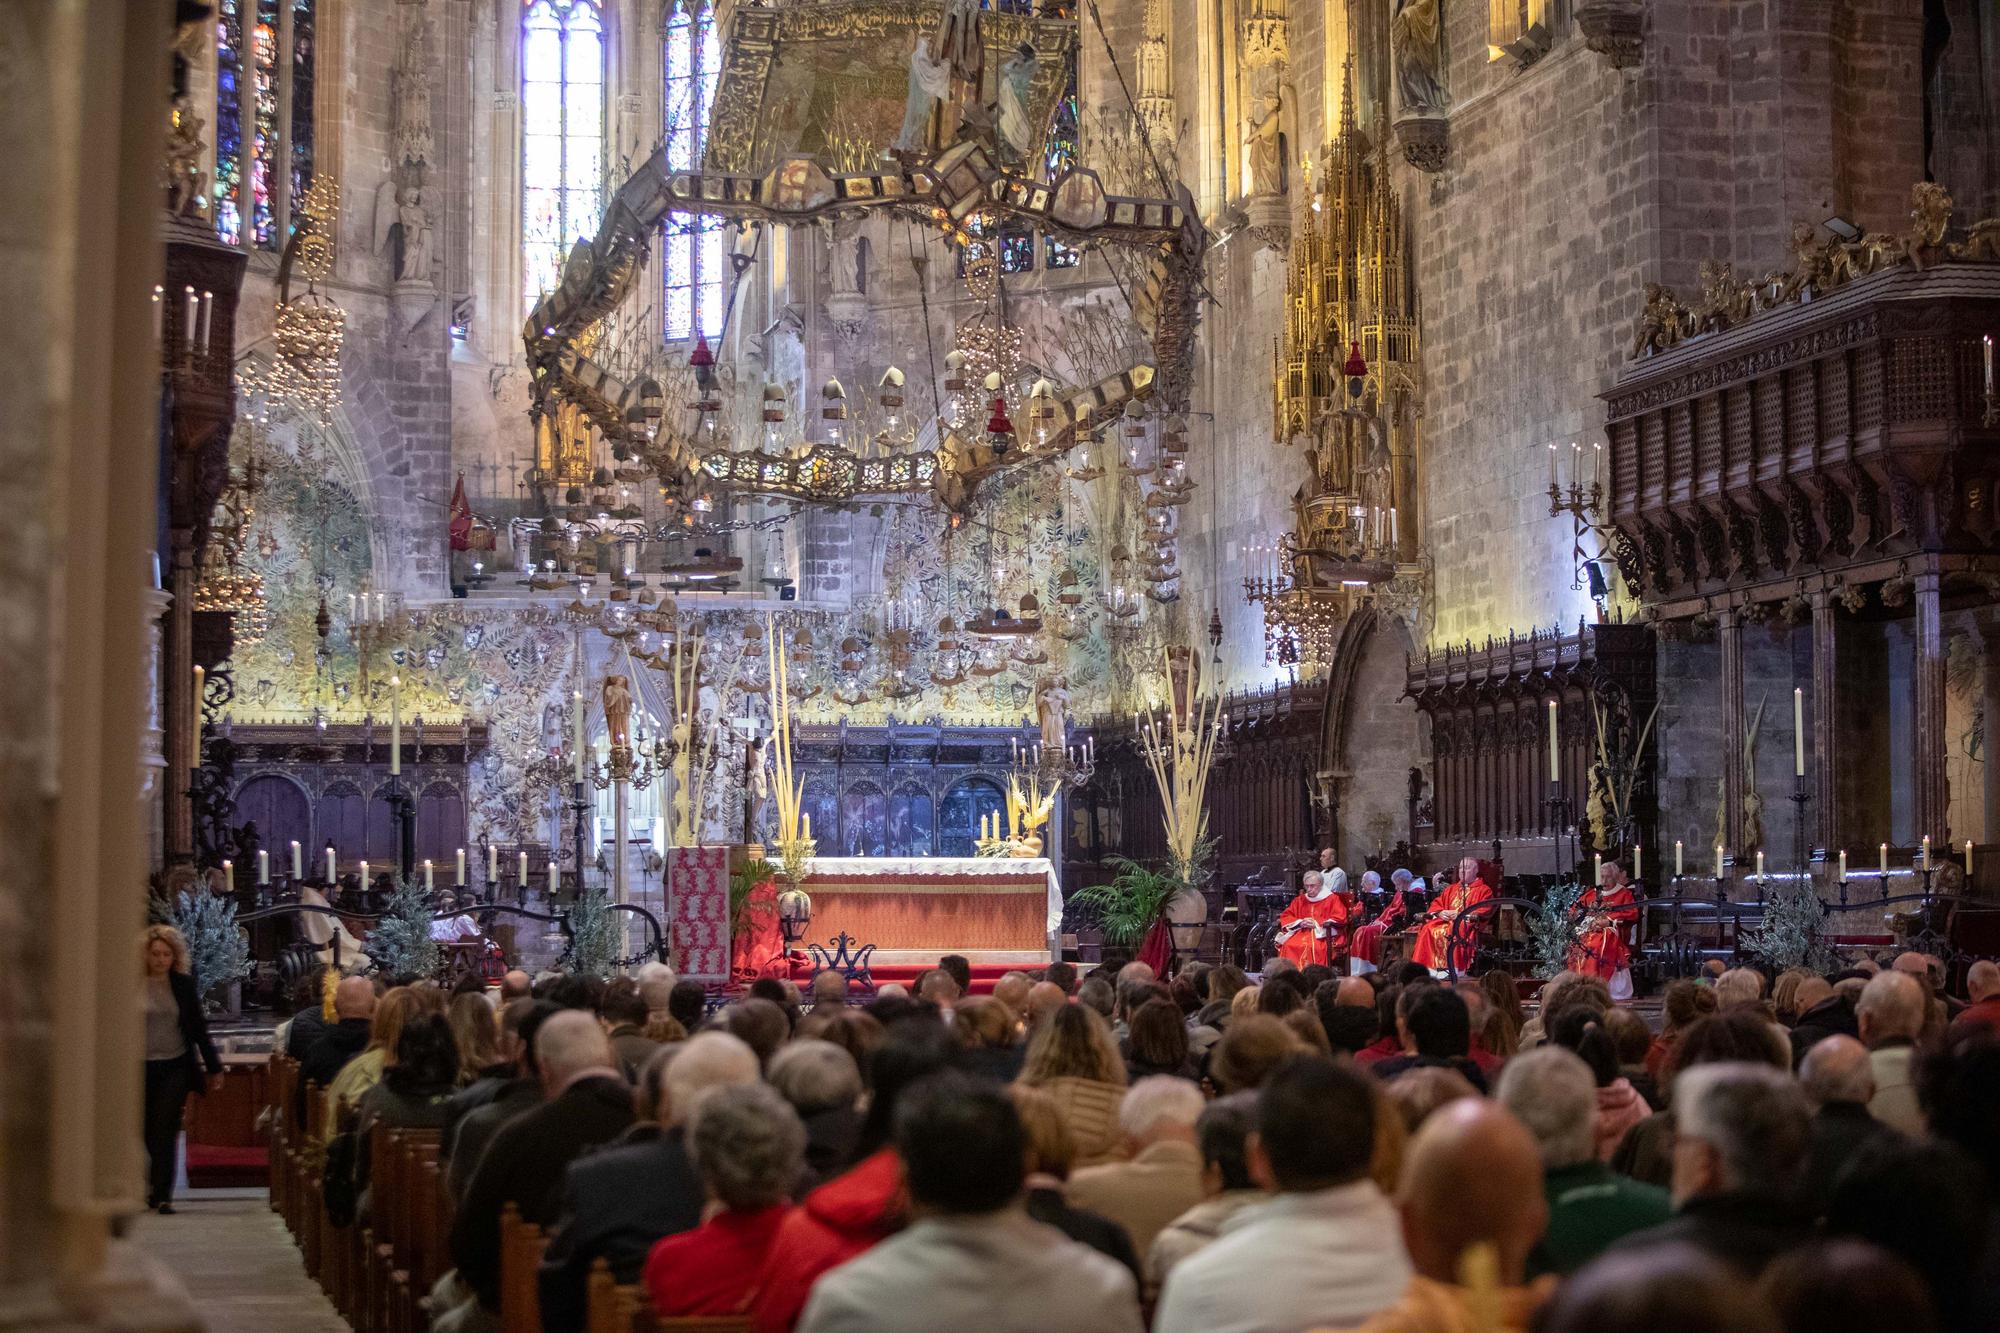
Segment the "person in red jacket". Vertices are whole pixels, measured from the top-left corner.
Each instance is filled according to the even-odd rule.
[[[1357,974],[1378,969],[1382,961],[1382,937],[1407,923],[1404,894],[1416,882],[1413,874],[1406,869],[1398,869],[1391,874],[1391,892],[1388,903],[1374,920],[1354,930],[1352,940],[1352,956]]]
[[[1345,937],[1348,915],[1345,872],[1336,866],[1327,872],[1308,871],[1302,880],[1301,891],[1280,914],[1280,929],[1277,953],[1301,968],[1316,963],[1332,966],[1345,954]]]
[[[799,1321],[814,1283],[827,1271],[863,1253],[904,1226],[909,1216],[903,1165],[889,1141],[896,1102],[908,1087],[951,1063],[957,1048],[947,1026],[915,1017],[892,1024],[870,1063],[874,1093],[857,1144],[858,1164],[811,1192],[783,1218],[771,1243],[748,1308],[756,1333],[791,1333]]]
[[[1457,881],[1444,889],[1432,903],[1430,912],[1418,929],[1411,959],[1441,976],[1446,971],[1446,953],[1453,935],[1453,923],[1462,915],[1493,897],[1493,890],[1480,878],[1478,859],[1466,856],[1459,864]],[[1459,943],[1451,951],[1451,964],[1459,973],[1468,970],[1474,962],[1476,927],[1459,933]]]
[[[1607,861],[1601,867],[1598,885],[1582,893],[1571,912],[1581,923],[1576,944],[1572,947],[1567,964],[1571,971],[1604,979],[1614,1000],[1631,999],[1630,953],[1625,937],[1625,928],[1639,916],[1634,894],[1619,863]]]

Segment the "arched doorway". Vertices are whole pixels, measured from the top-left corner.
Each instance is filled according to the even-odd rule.
[[[235,797],[237,823],[255,822],[261,847],[270,852],[274,875],[289,869],[289,842],[299,841],[308,861],[313,845],[311,807],[307,793],[295,781],[280,775],[267,773],[253,776],[241,785]]]
[[[1337,648],[1323,716],[1316,792],[1331,800],[1331,808],[1314,812],[1323,830],[1328,824],[1341,863],[1355,867],[1409,839],[1410,770],[1422,761],[1422,716],[1405,695],[1411,639],[1402,619],[1365,606],[1349,616]]]

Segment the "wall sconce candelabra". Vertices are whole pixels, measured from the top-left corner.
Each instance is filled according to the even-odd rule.
[[[1567,485],[1560,480],[1561,448],[1554,442],[1549,443],[1549,517],[1569,516],[1572,524],[1572,591],[1588,588],[1593,599],[1602,600],[1610,589],[1601,563],[1607,558],[1613,529],[1607,517],[1604,448],[1599,442],[1591,444],[1591,459],[1586,470],[1583,445],[1573,440],[1569,447],[1570,463]]]

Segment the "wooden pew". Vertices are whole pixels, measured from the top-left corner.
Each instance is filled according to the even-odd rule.
[[[327,1258],[324,1246],[325,1232],[322,1181],[321,1177],[323,1144],[325,1136],[325,1102],[320,1085],[309,1080],[305,1087],[306,1120],[304,1137],[300,1145],[295,1206],[300,1220],[300,1243],[306,1272],[325,1289],[327,1285]]]
[[[659,1318],[653,1311],[648,1293],[641,1284],[617,1284],[606,1260],[601,1257],[594,1261],[587,1280],[585,1333],[752,1333],[752,1323],[748,1315]]]
[[[500,1224],[500,1333],[541,1333],[538,1280],[538,1270],[547,1240],[540,1225],[522,1221],[517,1205],[510,1201],[503,1205]]]

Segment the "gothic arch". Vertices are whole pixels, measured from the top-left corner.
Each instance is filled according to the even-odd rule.
[[[1321,819],[1331,823],[1332,841],[1343,862],[1355,864],[1408,838],[1408,772],[1420,760],[1420,716],[1404,695],[1411,642],[1405,622],[1370,606],[1358,609],[1347,620],[1333,658],[1318,747],[1320,789],[1331,793],[1332,807]]]

